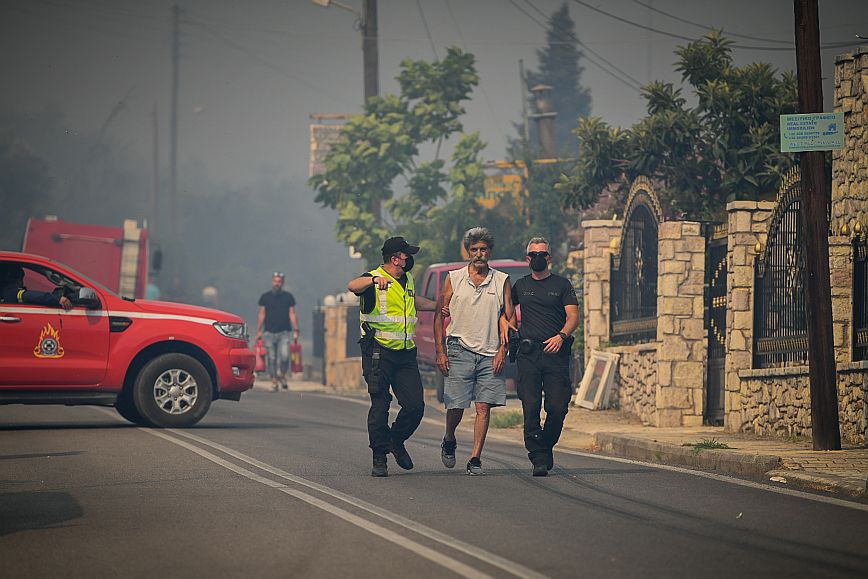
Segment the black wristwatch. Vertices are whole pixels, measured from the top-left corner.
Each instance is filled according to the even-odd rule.
[[[563,332],[559,330],[558,334],[562,339],[564,341],[568,340],[569,336]]]

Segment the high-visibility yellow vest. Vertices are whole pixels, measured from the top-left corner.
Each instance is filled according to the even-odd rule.
[[[376,331],[375,338],[383,347],[394,350],[410,349],[415,348],[415,330],[417,319],[416,315],[414,281],[412,275],[408,273],[406,287],[402,285],[381,267],[369,272],[372,276],[389,278],[392,282],[386,290],[380,290],[375,284],[374,291],[376,302],[369,313],[360,312],[360,323],[366,322]],[[366,309],[371,304],[363,304],[362,310]]]

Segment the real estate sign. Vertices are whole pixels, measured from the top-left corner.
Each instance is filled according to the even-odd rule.
[[[837,113],[821,113],[780,115],[781,152],[796,152],[834,150],[842,149],[844,145],[844,120],[842,111]]]

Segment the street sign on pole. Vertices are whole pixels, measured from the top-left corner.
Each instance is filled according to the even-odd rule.
[[[844,125],[843,112],[836,113],[819,113],[780,115],[781,152],[795,152],[837,150],[844,148]]]

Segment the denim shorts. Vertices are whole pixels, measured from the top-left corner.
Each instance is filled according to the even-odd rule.
[[[449,365],[449,373],[444,382],[444,401],[446,409],[461,408],[469,408],[472,398],[477,402],[486,403],[492,406],[502,406],[506,404],[506,384],[504,372],[495,377],[493,370],[494,356],[484,356],[465,349],[457,338],[447,338],[446,348]]]

